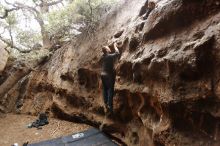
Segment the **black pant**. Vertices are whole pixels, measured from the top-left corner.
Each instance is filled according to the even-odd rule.
[[[116,78],[115,74],[111,75],[103,75],[101,76],[103,89],[103,94],[104,102],[107,107],[107,109],[108,107],[110,111],[113,112],[113,100],[114,92],[115,76]]]

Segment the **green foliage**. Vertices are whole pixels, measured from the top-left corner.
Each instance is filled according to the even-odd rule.
[[[33,0],[34,3],[40,1],[38,0]]]
[[[17,42],[21,45],[27,48],[31,48],[36,44],[40,42],[41,42],[42,39],[40,34],[39,33],[32,30],[21,30],[17,28],[17,32],[16,34],[17,38]]]
[[[53,36],[56,35],[62,35],[64,39],[66,37],[70,38],[75,35],[77,35],[76,30],[90,33],[94,32],[98,23],[101,18],[111,7],[117,0],[74,0],[67,6],[61,10],[58,10],[48,14],[48,22],[47,29],[49,33]],[[81,27],[81,29],[74,27],[74,24],[78,24],[78,26],[82,26],[80,27],[86,26],[82,29]]]
[[[108,12],[111,7],[116,1],[117,0],[76,0],[77,6],[78,4],[77,11],[78,13],[84,17],[84,22],[87,26],[88,31],[94,31],[99,21],[103,15],[107,12]]]
[[[18,22],[16,18],[16,13],[15,12],[11,12],[9,13],[8,14],[8,15],[4,20],[0,21],[0,23],[4,24],[3,23],[6,25],[7,24],[9,26],[15,26]],[[8,8],[4,7],[0,2],[0,16],[3,16],[5,14],[5,10]]]
[[[10,12],[6,18],[2,20],[0,19],[1,20],[0,23],[0,27],[6,28],[10,28],[9,27],[11,28],[15,27],[18,23],[17,17],[15,12],[11,12],[11,14]],[[1,16],[4,15],[5,11],[5,9],[1,4],[0,7],[0,14]]]
[[[5,11],[3,6],[0,4],[0,15],[2,16],[3,15]]]
[[[39,5],[43,1],[39,0],[30,0],[24,1],[20,3],[26,4],[33,8],[35,7],[38,12],[38,16],[40,16],[43,20],[43,28],[46,28],[46,32],[48,32],[51,39],[55,42],[62,40],[71,39],[81,32],[91,34],[95,31],[98,24],[102,16],[107,13],[112,6],[117,0],[63,0],[65,1],[61,7],[60,3],[59,6],[50,6],[53,8],[48,13],[44,13]],[[10,12],[7,18],[0,20],[0,29],[5,28],[9,30],[14,34],[10,35],[16,38],[14,42],[18,44],[27,48],[31,48],[37,43],[42,43],[42,35],[40,30],[37,31],[27,27],[21,27],[25,26],[25,22],[28,23],[33,23],[33,19],[37,20],[36,15],[29,9],[22,9],[22,10]],[[4,8],[0,3],[0,15],[4,13]],[[47,2],[52,2],[56,0],[47,0]]]
[[[15,26],[18,22],[16,18],[16,14],[13,12],[11,13],[10,13],[6,19],[5,19],[9,26]]]
[[[46,26],[47,30],[50,34],[51,36],[60,35],[57,37],[62,37],[69,36],[71,32],[71,29],[75,29],[71,27],[72,24],[81,18],[81,16],[75,12],[75,4],[71,4],[60,10],[54,11],[48,14],[47,18],[48,22],[48,24]]]
[[[100,20],[100,18],[103,14],[109,10],[111,6],[115,1],[113,0],[104,0],[106,1],[100,0],[76,0],[76,5],[78,6],[77,10],[78,8],[78,13],[83,16],[84,16],[87,21],[96,21]]]

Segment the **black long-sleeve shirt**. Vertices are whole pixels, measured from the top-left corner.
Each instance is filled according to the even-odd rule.
[[[114,66],[115,62],[119,55],[119,52],[115,52],[115,53],[108,54],[104,54],[102,57],[102,71],[101,75],[113,75],[115,72]]]

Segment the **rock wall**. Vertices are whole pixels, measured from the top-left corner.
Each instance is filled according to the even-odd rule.
[[[97,32],[92,38],[83,35],[74,43],[65,44],[62,48],[56,50],[48,62],[44,64],[36,70],[32,70],[26,77],[28,79],[20,82],[20,89],[26,89],[16,94],[10,94],[7,98],[18,98],[23,100],[22,106],[17,109],[22,113],[36,114],[42,111],[49,111],[51,116],[70,121],[77,122],[83,122],[98,127],[105,121],[103,130],[122,143],[133,146],[138,145],[142,146],[151,145],[196,145],[220,145],[220,81],[220,12],[220,0],[159,0],[156,7],[146,19],[138,15],[144,5],[145,1],[139,0],[127,0],[119,5],[116,9],[106,16],[101,23]],[[114,99],[114,116],[105,120],[101,89],[100,76],[100,67],[101,45],[111,45],[115,40],[122,43],[120,49],[121,55],[116,67],[117,71],[116,92]]]

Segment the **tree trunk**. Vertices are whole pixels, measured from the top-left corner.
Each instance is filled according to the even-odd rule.
[[[40,15],[36,15],[38,16],[35,16],[35,18],[39,24],[41,29],[41,33],[43,42],[43,47],[46,48],[50,48],[51,46],[51,42],[49,36],[49,34],[46,30],[44,22],[41,16]]]
[[[46,48],[50,48],[51,46],[51,44],[48,32],[45,30],[44,26],[41,26],[41,31],[43,42],[43,46]]]

